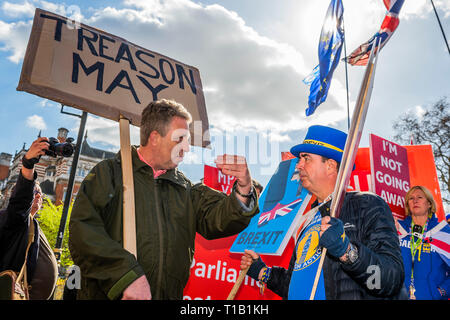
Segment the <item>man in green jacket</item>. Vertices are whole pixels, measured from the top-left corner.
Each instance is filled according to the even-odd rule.
[[[81,268],[81,288],[78,294],[78,299],[182,299],[183,291],[189,277],[190,267],[193,258],[196,231],[209,240],[229,236],[243,230],[258,211],[257,198],[245,158],[236,156],[219,156],[216,160],[216,165],[224,174],[236,176],[236,182],[229,197],[202,184],[193,185],[176,167],[182,160],[185,152],[189,151],[189,125],[192,116],[181,104],[165,99],[149,103],[142,113],[139,147],[132,147],[132,158],[135,198],[137,257],[124,249],[122,240],[123,190],[120,151],[115,158],[102,161],[93,168],[81,185],[71,214],[69,246],[74,263]]]

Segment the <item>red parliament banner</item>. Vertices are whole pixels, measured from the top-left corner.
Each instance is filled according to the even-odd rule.
[[[373,192],[381,196],[389,205],[395,218],[402,219],[405,217],[405,202],[404,198],[410,187],[410,181],[408,157],[406,148],[375,135],[370,134],[370,161],[372,169],[372,178]]]
[[[195,251],[194,258],[191,264],[191,274],[183,295],[183,300],[222,300],[226,299],[235,282],[239,274],[241,254],[234,253],[230,253],[229,250],[238,235],[214,240],[207,240],[197,233],[195,243]],[[209,186],[214,189],[230,195],[235,179],[234,177],[225,175],[215,167],[204,165],[204,184]],[[236,296],[235,300],[274,300],[281,298],[267,289],[264,295],[260,295],[259,283],[247,276]],[[262,256],[263,260],[270,265],[275,265],[287,267],[293,250],[294,241],[290,241],[283,256]]]

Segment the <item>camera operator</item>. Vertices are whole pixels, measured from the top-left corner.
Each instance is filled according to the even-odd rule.
[[[42,207],[42,192],[38,182],[36,181],[37,175],[34,169],[34,165],[39,162],[40,156],[44,155],[49,146],[48,139],[43,136],[34,141],[25,155],[22,159],[23,165],[9,201],[8,207],[0,212],[0,272],[6,270],[11,270],[19,272],[24,262],[26,249],[28,244],[29,224],[29,218],[34,225],[34,241],[31,245],[28,253],[27,264],[27,276],[30,287],[29,294],[31,300],[40,300],[50,298],[56,285],[57,277],[57,265],[55,256],[44,234],[40,229],[34,214]]]

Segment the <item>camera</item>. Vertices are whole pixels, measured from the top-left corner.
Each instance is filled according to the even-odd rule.
[[[414,225],[413,227],[413,231],[414,233],[418,233],[421,234],[422,232],[422,228],[423,230],[422,226],[418,225]]]
[[[67,138],[66,142],[62,143],[60,143],[58,139],[52,137],[48,139],[49,146],[48,150],[45,150],[45,154],[52,157],[62,156],[63,157],[69,157],[73,154],[74,150],[74,145],[71,143],[75,140],[72,138]]]
[[[423,235],[422,237],[423,231],[423,227],[419,225],[414,225],[412,231],[412,235],[417,238],[420,239],[422,239]]]

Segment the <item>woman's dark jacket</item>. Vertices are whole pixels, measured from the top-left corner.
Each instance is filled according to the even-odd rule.
[[[17,182],[12,192],[7,208],[0,211],[0,272],[6,270],[11,270],[19,272],[24,262],[26,249],[28,242],[28,222],[33,198],[34,180],[29,180],[23,177],[20,171]],[[39,229],[37,221],[33,220],[35,230],[34,241],[29,250],[27,266],[27,275],[29,283],[33,277],[37,261],[39,246]],[[37,177],[35,173],[34,179]]]

